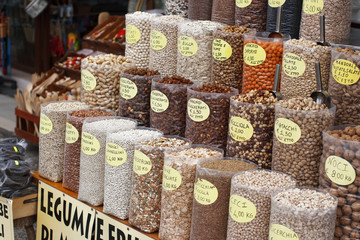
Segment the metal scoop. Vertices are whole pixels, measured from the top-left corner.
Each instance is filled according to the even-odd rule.
[[[277,8],[276,26],[275,32],[271,32],[268,36],[270,38],[283,38],[283,34],[280,32],[281,28],[282,17],[283,7],[284,6],[281,6]]]
[[[320,18],[320,41],[316,43],[322,46],[331,46],[331,44],[329,44],[329,43],[325,41],[325,15],[321,15]]]
[[[322,80],[320,68],[320,63],[316,62],[318,63],[315,63],[316,73],[317,87],[317,91],[316,91],[311,94],[311,98],[318,104],[325,104],[329,109],[331,106],[331,98],[328,92],[322,89]]]
[[[280,92],[278,92],[279,82],[280,76],[281,64],[276,64],[275,78],[274,79],[273,91],[269,91],[279,100],[281,100],[283,98]]]

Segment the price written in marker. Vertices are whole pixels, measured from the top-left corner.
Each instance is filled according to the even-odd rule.
[[[53,124],[50,118],[44,114],[41,113],[40,116],[40,133],[44,134],[48,134],[52,131],[53,127]]]
[[[340,157],[336,156],[329,156],[326,161],[325,164],[325,170],[326,174],[331,181],[339,185],[346,186],[351,184],[355,181],[356,175],[355,169],[353,167],[348,161]]]
[[[127,158],[127,153],[122,147],[117,144],[113,143],[107,143],[106,148],[106,160],[109,165],[114,166],[114,167],[123,165],[126,162]]]
[[[291,53],[286,53],[283,58],[283,70],[286,75],[294,78],[299,77],[303,75],[306,69],[306,65],[303,59],[299,56],[295,54]]]
[[[260,45],[253,43],[247,43],[244,48],[244,52],[243,54],[245,63],[251,66],[257,66],[262,64],[266,59],[266,51]]]
[[[210,115],[210,109],[208,105],[206,103],[199,99],[194,98],[190,98],[188,101],[187,110],[189,118],[196,122],[201,122],[206,120]]]
[[[81,149],[84,154],[89,155],[93,155],[97,154],[100,149],[100,144],[97,138],[91,134],[86,132],[82,132],[82,136]]]
[[[165,165],[163,171],[163,181],[162,185],[165,190],[171,191],[175,190],[180,186],[182,182],[182,178],[180,173],[178,171],[171,167]]]
[[[196,41],[192,38],[187,36],[180,36],[178,40],[178,49],[180,53],[184,56],[188,57],[192,56],[196,54],[198,50],[198,45]]]
[[[343,85],[352,85],[358,82],[360,78],[360,70],[354,63],[347,60],[342,59],[338,59],[333,62],[332,67],[332,75],[335,80],[339,83]]]
[[[230,135],[234,140],[239,141],[246,141],[250,139],[253,135],[254,130],[253,127],[250,122],[245,119],[238,117],[231,117],[229,125],[229,131]]]
[[[303,11],[308,14],[311,15],[319,13],[323,10],[324,5],[324,1],[322,0],[304,0],[303,3]]]
[[[278,118],[275,123],[275,130],[274,128],[276,139],[277,137],[278,141],[284,144],[293,144],[297,142],[300,139],[301,135],[301,130],[299,126],[297,124],[290,120],[283,118]]]
[[[245,198],[241,196],[237,195],[232,195],[230,198],[229,209],[229,213],[232,219],[237,222],[241,223],[245,223],[250,222],[256,217],[256,213],[257,213],[256,207],[252,202]]]
[[[135,83],[132,81],[126,78],[121,78],[120,81],[120,93],[121,97],[127,100],[133,99],[137,94],[138,93],[138,89]]]

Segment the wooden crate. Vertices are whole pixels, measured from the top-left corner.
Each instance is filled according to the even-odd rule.
[[[37,214],[37,202],[38,194],[36,193],[34,194],[28,195],[20,198],[12,199],[13,203],[13,218],[14,220],[17,219],[32,216]]]
[[[17,108],[15,109],[16,121],[16,125],[15,132],[16,136],[23,138],[26,140],[36,144],[40,143],[39,142],[38,134],[35,128],[39,129],[40,118],[39,117],[24,111]]]

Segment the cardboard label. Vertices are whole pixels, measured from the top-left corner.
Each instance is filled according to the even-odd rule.
[[[295,232],[288,228],[282,225],[278,224],[272,224],[270,228],[269,236],[269,240],[299,240],[299,239],[298,235]]]
[[[163,180],[162,185],[164,189],[170,191],[175,190],[181,185],[182,181],[182,177],[180,173],[176,170],[171,167],[165,165],[163,171]]]
[[[92,73],[87,70],[81,70],[81,80],[83,89],[87,90],[88,91],[94,90],[96,87],[97,83],[96,79]]]
[[[252,2],[252,0],[236,0],[236,6],[240,8],[244,8],[249,6]]]
[[[120,93],[121,97],[127,100],[133,99],[137,94],[138,90],[136,84],[132,81],[126,78],[121,78],[120,81]]]
[[[133,44],[139,41],[141,37],[141,33],[139,29],[136,26],[132,25],[127,25],[126,28],[125,38],[126,36],[126,42],[130,44]]]
[[[154,112],[159,113],[165,112],[168,109],[169,105],[169,101],[166,95],[161,92],[157,90],[152,90],[151,93],[150,102],[151,108]]]
[[[65,139],[66,143],[71,144],[76,142],[79,138],[79,133],[77,129],[71,124],[67,122],[66,123],[66,134]]]
[[[82,136],[81,147],[82,152],[87,155],[95,155],[100,149],[100,144],[97,138],[91,134],[86,132],[82,132]]]
[[[283,70],[286,75],[294,78],[299,77],[303,75],[306,69],[306,64],[303,59],[299,56],[295,54],[291,53],[286,53],[283,58]]]
[[[194,186],[194,197],[196,201],[200,204],[205,205],[210,205],[214,203],[217,200],[218,196],[218,191],[216,187],[210,182],[204,179],[200,179],[200,177],[196,182]]]
[[[127,153],[122,147],[117,144],[113,143],[107,143],[106,148],[106,160],[108,164],[115,167],[120,166],[126,162],[127,158]]]
[[[268,3],[270,7],[275,8],[282,6],[286,1],[287,0],[269,0]]]
[[[304,0],[303,3],[303,11],[308,14],[311,15],[319,13],[323,10],[324,5],[324,1],[322,0]]]
[[[180,53],[184,56],[188,56],[186,57],[192,56],[196,54],[198,50],[198,45],[196,41],[192,38],[187,36],[180,36],[178,39],[178,49]]]
[[[300,139],[301,135],[301,130],[299,126],[297,124],[290,120],[283,118],[278,118],[275,123],[275,135],[279,142],[283,143],[284,144],[293,144],[297,142]]]
[[[150,34],[150,45],[153,50],[161,50],[165,48],[167,44],[167,39],[165,35],[159,31],[153,30],[152,30]]]
[[[326,174],[330,180],[336,184],[340,185],[345,186],[352,184],[355,180],[356,176],[356,173],[354,167],[346,160],[340,157],[336,156],[329,156],[326,161],[325,164],[325,170]]]
[[[334,79],[339,83],[343,85],[350,85],[354,84],[358,82],[360,78],[360,70],[354,63],[347,60],[342,59],[338,59],[333,62],[332,67],[332,74]]]
[[[138,174],[139,175],[144,175],[150,172],[152,165],[150,158],[142,152],[138,150],[135,150],[134,155],[134,164],[133,168],[134,172]]]
[[[13,216],[13,202],[11,199],[3,198],[5,197],[0,197],[0,239],[3,240],[15,240],[14,235]]]
[[[232,49],[230,45],[225,41],[221,39],[214,39],[212,49],[213,58],[219,61],[224,61],[230,58],[232,54]]]
[[[254,131],[253,127],[250,122],[245,119],[238,117],[231,117],[229,124],[229,131],[230,135],[234,140],[239,141],[246,141],[250,139],[253,135]]]
[[[233,195],[230,197],[229,208],[229,213],[232,219],[237,222],[242,223],[246,223],[250,222],[256,217],[256,213],[257,213],[256,207],[252,202],[245,198],[238,195]]]
[[[201,100],[195,98],[191,98],[188,100],[187,109],[188,115],[190,118],[192,120],[196,122],[201,122],[206,120],[210,115],[210,109],[208,105],[204,102]]]
[[[247,43],[244,48],[244,59],[245,63],[251,66],[257,66],[262,64],[266,59],[266,53],[264,49],[260,46],[258,44],[252,43]]]
[[[45,115],[46,114],[41,113],[40,116],[40,133],[44,134],[48,134],[52,131],[53,127],[53,124],[50,118]]]

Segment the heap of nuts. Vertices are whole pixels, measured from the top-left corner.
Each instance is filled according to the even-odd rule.
[[[240,26],[245,26],[249,28],[253,28],[257,30],[259,32],[264,32],[266,29],[267,7],[267,3],[269,2],[262,0],[254,0],[250,1],[236,1],[235,16],[235,25]]]
[[[169,15],[179,15],[183,17],[188,17],[188,0],[166,0],[165,2],[165,6],[166,14]]]
[[[273,133],[275,114],[275,103],[277,102],[277,98],[269,91],[259,91],[253,90],[248,93],[232,97],[230,101],[230,108],[229,131],[227,145],[227,156],[232,157],[236,157],[249,160],[258,164],[260,168],[264,168],[271,169]]]

